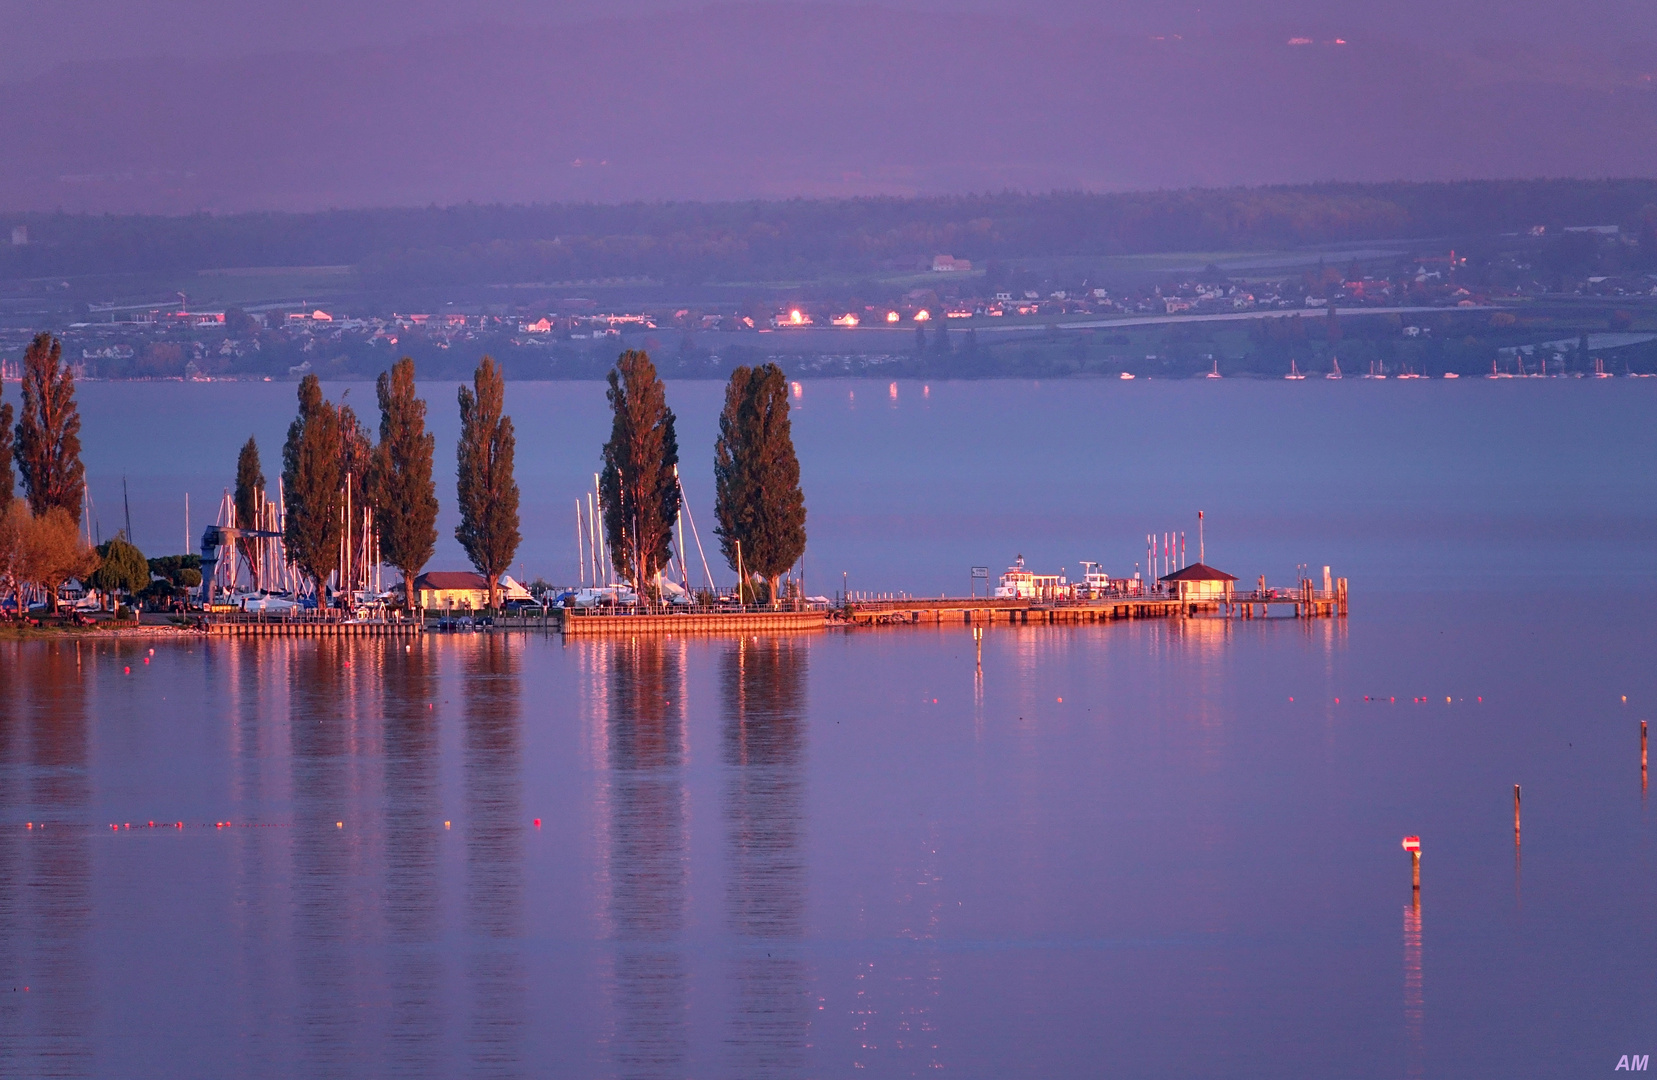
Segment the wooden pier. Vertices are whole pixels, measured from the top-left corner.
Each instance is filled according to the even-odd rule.
[[[557,626],[565,636],[708,634],[789,633],[819,630],[828,625],[832,612],[825,609],[811,609],[800,611],[775,611],[765,610],[619,614],[615,613],[596,613],[579,609],[555,609]]]
[[[1163,593],[1099,597],[1085,600],[966,598],[895,598],[848,602],[837,607],[799,610],[737,609],[626,612],[554,607],[542,618],[475,627],[484,630],[529,629],[553,630],[571,636],[776,634],[815,631],[834,626],[847,629],[905,625],[1073,625],[1143,619],[1216,618],[1249,620],[1263,618],[1339,618],[1348,615],[1347,582],[1343,577],[1321,591],[1308,579],[1297,589],[1260,590],[1209,597],[1180,596]],[[428,631],[423,621],[348,621],[301,617],[275,617],[235,613],[209,616],[204,627],[210,635],[236,637],[405,638]]]
[[[968,598],[908,598],[851,602],[838,614],[850,626],[926,624],[1008,625],[1068,625],[1138,619],[1192,618],[1197,617],[1248,619],[1265,618],[1326,618],[1347,616],[1347,592],[1345,579],[1339,579],[1329,591],[1313,589],[1309,581],[1296,591],[1278,590],[1236,594],[1225,598],[1184,599],[1166,595],[1140,595],[1077,600],[1031,600]]]
[[[263,617],[243,614],[227,615],[208,616],[204,629],[211,636],[225,636],[243,638],[299,637],[314,638],[396,638],[413,637],[424,632],[423,624],[418,621],[369,622],[304,618]]]

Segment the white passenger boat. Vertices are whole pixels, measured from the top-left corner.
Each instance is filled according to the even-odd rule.
[[[1019,555],[1014,564],[1003,573],[993,594],[994,598],[1009,599],[1033,599],[1054,598],[1060,590],[1069,588],[1063,575],[1040,575],[1026,569],[1023,557]]]

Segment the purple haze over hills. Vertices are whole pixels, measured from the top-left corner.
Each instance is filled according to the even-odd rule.
[[[1314,181],[1657,174],[1657,35],[1649,9],[1626,4],[1502,6],[1499,25],[1480,22],[1494,5],[1275,5],[1262,23],[1243,4],[1083,10],[1079,5],[875,8],[828,3],[687,9],[636,3],[607,19],[577,5],[553,22],[543,13],[502,0],[470,13],[506,21],[457,28],[434,6],[416,4],[407,19],[371,5],[276,6],[291,18],[198,12],[193,0],[176,0],[148,10],[200,23],[200,34],[165,36],[112,8],[103,13],[128,40],[99,49],[63,33],[56,16],[14,11],[32,75],[0,86],[0,209],[178,212],[444,203],[825,196],[1067,188],[1100,190]],[[42,69],[54,49],[66,62]]]

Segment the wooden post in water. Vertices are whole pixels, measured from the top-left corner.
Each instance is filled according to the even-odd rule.
[[[1412,893],[1418,900],[1420,889],[1420,851],[1421,845],[1419,836],[1405,836],[1402,842],[1403,848],[1411,854],[1412,862]]]
[[[1521,817],[1521,786],[1515,783],[1513,792],[1514,804],[1514,822],[1515,844],[1518,845],[1520,841]]]
[[[1642,780],[1642,792],[1646,789],[1647,777],[1647,721],[1642,720],[1640,731],[1640,760]]]
[[[976,669],[981,672],[982,664],[982,649],[983,629],[980,627],[974,627],[973,632],[976,654]]]

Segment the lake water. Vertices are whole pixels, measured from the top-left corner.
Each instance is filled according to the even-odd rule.
[[[1657,594],[1657,386],[1635,381],[1274,384],[1154,383],[806,383],[795,420],[811,517],[808,588],[966,592],[970,565],[1076,569],[1082,558],[1131,574],[1147,532],[1193,528],[1206,510],[1208,561],[1246,579],[1289,585],[1301,563],[1351,579],[1348,620],[1189,621],[987,631],[980,675],[966,630],[928,628],[774,638],[578,641],[524,633],[381,642],[0,643],[0,1076],[1348,1076],[1609,1075],[1621,1055],[1657,1053],[1657,860],[1639,760],[1639,719],[1657,719],[1649,613]],[[87,466],[103,535],[118,528],[124,472],[137,542],[152,553],[182,546],[185,489],[198,533],[248,433],[257,433],[274,477],[292,385],[82,386]],[[574,577],[574,511],[608,427],[599,386],[513,383],[528,576]],[[674,384],[688,489],[706,529],[718,385]],[[452,387],[427,387],[445,462],[455,433]],[[1424,841],[1422,902],[1412,906],[1405,833]],[[1523,848],[1512,832],[1512,784],[1524,789]],[[462,567],[448,526],[435,567]]]

